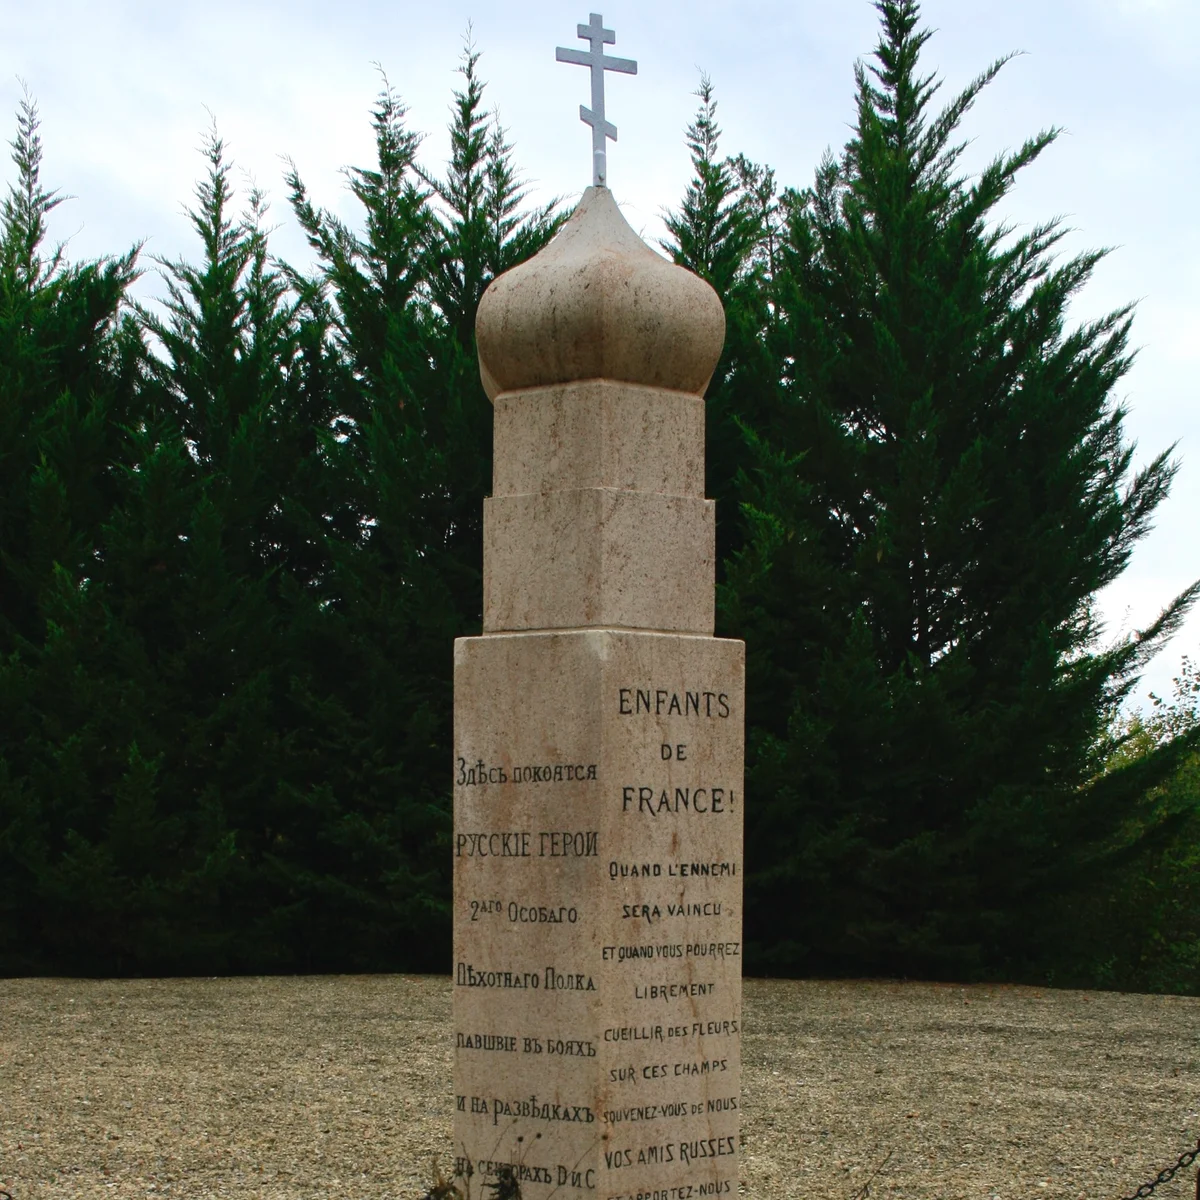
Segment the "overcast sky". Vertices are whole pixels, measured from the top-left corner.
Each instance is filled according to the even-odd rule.
[[[355,221],[339,169],[373,161],[369,115],[382,67],[409,107],[411,128],[427,134],[422,156],[436,171],[446,154],[445,123],[464,33],[473,27],[489,98],[510,133],[534,200],[576,196],[590,181],[590,135],[577,116],[588,97],[586,71],[554,62],[555,45],[576,46],[575,25],[588,20],[588,4],[546,0],[499,4],[475,0],[310,2],[148,0],[0,0],[0,102],[15,112],[24,79],[40,106],[46,150],[44,181],[76,197],[57,211],[52,233],[77,259],[111,253],[144,239],[148,253],[170,257],[197,253],[184,211],[202,164],[197,151],[212,115],[239,169],[274,198],[275,252],[301,265],[309,256],[286,210],[280,156],[292,156],[316,200]],[[1073,310],[1080,320],[1135,300],[1138,361],[1120,389],[1141,460],[1175,441],[1182,466],[1171,495],[1125,576],[1101,598],[1110,636],[1138,626],[1200,573],[1200,396],[1200,234],[1198,230],[1200,6],[1199,0],[926,0],[923,22],[935,30],[924,64],[944,77],[948,96],[1001,54],[1020,50],[966,120],[971,170],[1045,126],[1062,126],[1065,134],[1022,178],[1003,215],[1023,224],[1062,214],[1074,230],[1066,249],[1114,248]],[[774,166],[783,184],[805,186],[825,147],[841,148],[853,116],[852,67],[876,43],[878,18],[867,0],[621,0],[601,7],[618,40],[609,52],[639,61],[638,77],[608,76],[608,115],[620,131],[609,151],[609,183],[631,223],[649,239],[661,235],[661,211],[676,205],[690,175],[684,133],[701,69],[716,83],[724,149]],[[1182,654],[1200,655],[1200,613],[1147,671],[1141,691],[1168,689]]]

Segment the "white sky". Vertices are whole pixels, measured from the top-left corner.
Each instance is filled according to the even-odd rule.
[[[591,10],[584,0],[511,3],[344,0],[339,4],[165,0],[0,0],[0,107],[15,113],[24,79],[40,106],[46,152],[44,181],[77,197],[59,209],[51,232],[79,259],[118,251],[145,238],[147,254],[196,256],[184,210],[203,166],[197,151],[212,114],[237,166],[274,198],[275,252],[302,266],[310,256],[287,211],[280,156],[291,155],[317,201],[356,220],[339,168],[373,163],[369,111],[379,88],[377,61],[410,107],[410,127],[426,133],[424,161],[438,172],[448,147],[444,129],[464,32],[472,24],[489,98],[508,128],[534,200],[575,196],[590,180],[590,132],[578,121],[578,105],[588,102],[586,71],[554,62],[555,45],[584,47],[574,32]],[[924,24],[937,30],[923,62],[944,77],[947,97],[1002,53],[1021,50],[966,118],[970,170],[1049,124],[1066,133],[1020,181],[1003,215],[1023,224],[1062,214],[1075,230],[1066,249],[1114,248],[1073,310],[1082,319],[1137,300],[1134,340],[1141,353],[1122,389],[1141,460],[1174,441],[1183,466],[1154,531],[1102,602],[1111,634],[1141,625],[1200,572],[1200,405],[1194,380],[1200,361],[1200,234],[1195,213],[1200,189],[1200,103],[1193,79],[1200,52],[1199,0],[925,0]],[[608,76],[608,114],[621,133],[609,150],[609,182],[632,224],[649,239],[661,234],[660,213],[678,203],[690,173],[682,132],[694,111],[699,69],[716,83],[724,150],[775,166],[781,183],[806,186],[825,147],[840,150],[853,117],[852,65],[876,43],[877,17],[868,0],[615,0],[601,9],[618,39],[609,52],[639,61],[639,77]],[[1199,613],[1147,671],[1142,690],[1168,690],[1182,654],[1200,654]]]

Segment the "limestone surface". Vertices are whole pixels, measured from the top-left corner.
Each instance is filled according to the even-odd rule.
[[[455,1173],[473,1199],[513,1174],[527,1199],[671,1200],[736,1194],[740,1153],[743,644],[714,638],[715,505],[704,497],[704,388],[720,355],[725,321],[709,285],[658,256],[635,237],[605,188],[591,188],[557,237],[540,255],[494,282],[481,303],[477,325],[481,375],[495,406],[494,490],[484,505],[483,637],[460,639],[455,648],[454,877]]]
[[[693,1197],[736,1193],[740,1105],[743,645],[731,640],[627,631],[588,630],[462,638],[456,645],[455,906],[456,1171],[490,1184],[503,1164],[518,1164],[523,1196],[632,1197],[674,1187]]]
[[[725,322],[720,300],[703,280],[652,251],[629,226],[607,187],[588,188],[572,216],[542,253],[494,280],[478,309],[476,330],[482,380],[492,400],[502,392],[587,379],[608,379],[701,394],[714,371],[724,342]]]

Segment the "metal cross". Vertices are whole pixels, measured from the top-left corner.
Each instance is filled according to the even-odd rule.
[[[603,46],[615,42],[615,31],[604,29],[602,15],[592,12],[589,25],[578,24],[577,37],[590,41],[590,48],[588,52],[556,47],[556,61],[587,66],[591,68],[591,108],[580,105],[580,119],[592,128],[593,152],[593,183],[597,186],[606,186],[606,138],[617,140],[617,128],[605,118],[604,70],[630,74],[637,74],[637,63],[633,60],[605,56]]]

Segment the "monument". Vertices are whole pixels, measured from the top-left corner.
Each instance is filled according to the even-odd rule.
[[[723,346],[724,314],[710,286],[650,250],[626,223],[606,186],[605,147],[617,132],[604,113],[604,70],[635,73],[636,64],[603,53],[615,36],[595,13],[578,31],[591,50],[557,53],[592,70],[592,105],[580,114],[593,130],[593,182],[566,225],[538,256],[493,281],[480,306],[476,328],[482,379],[495,411],[493,495],[484,502],[484,633],[455,644],[454,916],[455,1175],[465,1194],[478,1198],[514,1178],[524,1199],[673,1200],[736,1194],[739,1154],[744,651],[742,643],[714,638],[714,506],[704,495],[704,391]]]

